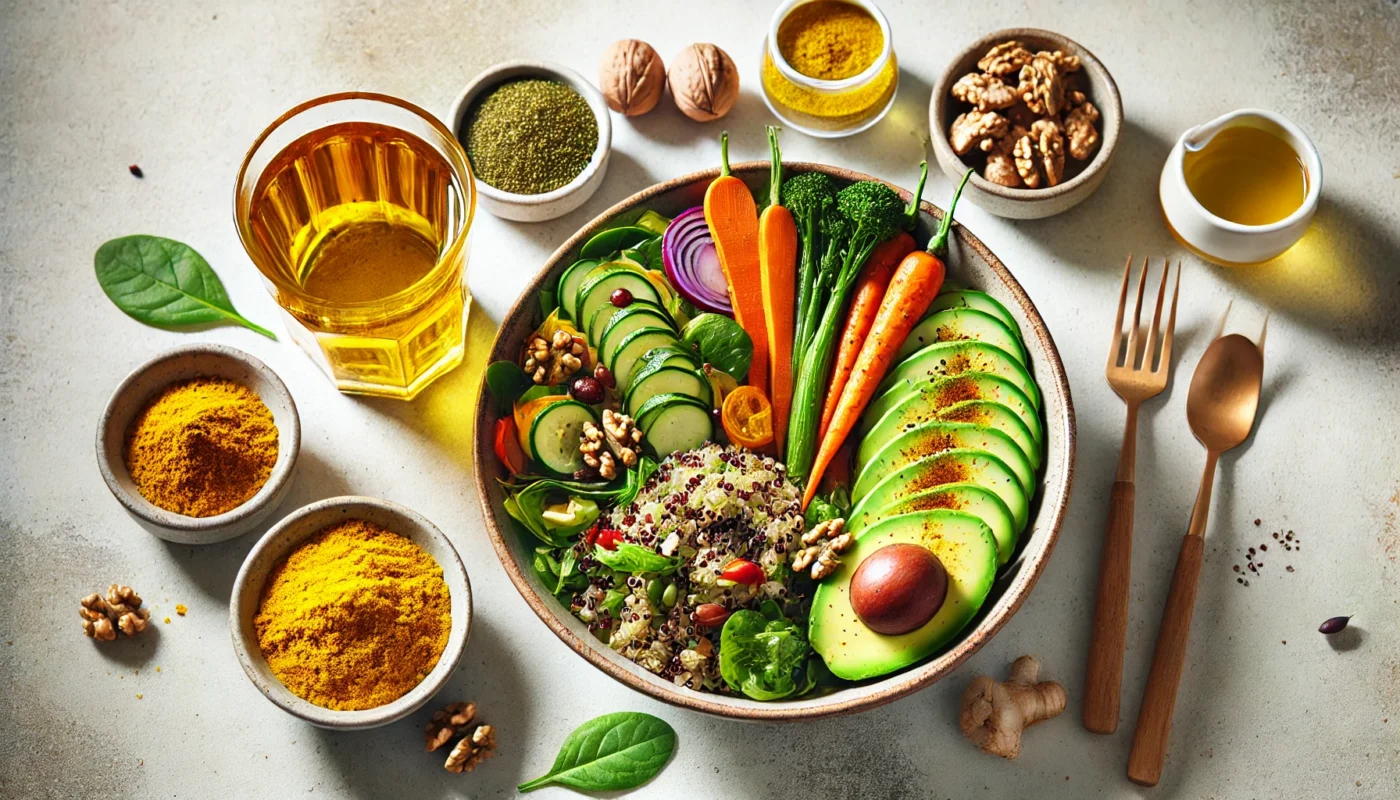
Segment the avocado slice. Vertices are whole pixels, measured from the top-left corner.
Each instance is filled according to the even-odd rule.
[[[1004,462],[1016,475],[1027,496],[1034,495],[1035,471],[1017,443],[1001,431],[988,427],[965,423],[933,421],[905,430],[875,430],[861,443],[854,467],[853,500],[863,496],[880,478],[905,465],[934,454],[953,449],[972,449],[988,452]]]
[[[966,449],[953,449],[912,462],[889,474],[883,476],[861,496],[851,497],[857,508],[880,509],[931,488],[957,483],[974,483],[992,491],[1002,500],[1011,513],[1017,534],[1024,529],[1028,519],[1028,496],[1014,472],[1001,460],[986,451]]]
[[[1019,336],[1004,323],[991,314],[971,308],[952,308],[937,312],[925,318],[911,330],[897,354],[900,360],[933,343],[966,340],[978,340],[997,346],[1009,353],[1023,365],[1027,363],[1025,351]]]
[[[876,392],[883,393],[902,383],[906,383],[912,388],[923,382],[932,382],[948,375],[957,375],[969,372],[988,372],[1002,376],[1018,386],[1036,409],[1040,408],[1040,392],[1034,380],[1019,361],[999,347],[975,340],[935,343],[915,352],[889,372]]]
[[[968,372],[953,376],[945,377],[930,383],[925,381],[915,385],[901,383],[875,398],[865,412],[857,433],[862,438],[892,410],[899,409],[898,425],[916,424],[936,418],[938,413],[956,404],[970,400],[986,400],[995,401],[1007,407],[1020,418],[1037,444],[1043,443],[1043,429],[1038,412],[1023,390],[1007,379],[990,373]]]
[[[976,516],[958,511],[940,509],[893,516],[864,529],[856,536],[854,545],[842,556],[843,564],[816,588],[809,626],[809,641],[834,675],[849,680],[861,680],[888,674],[920,661],[952,640],[978,612],[990,591],[997,570],[997,544],[990,529]],[[863,624],[850,604],[849,589],[852,577],[864,559],[889,544],[917,544],[930,550],[941,562],[947,574],[947,592],[941,607],[927,623],[911,632],[898,635],[880,635]]]
[[[956,289],[951,291],[946,291],[938,295],[931,304],[927,313],[931,315],[943,310],[953,308],[972,308],[989,314],[1001,321],[1021,339],[1021,335],[1018,323],[1002,303],[983,292],[967,289]]]
[[[978,517],[991,529],[998,546],[998,566],[1003,565],[1009,561],[1019,537],[1015,521],[1005,503],[993,491],[972,483],[959,483],[941,486],[918,492],[878,508],[866,500],[856,505],[848,517],[846,529],[853,535],[887,517],[919,511],[946,509],[966,512]]]
[[[939,421],[972,423],[997,429],[1015,441],[1025,455],[1034,471],[1040,468],[1043,457],[1040,446],[1022,420],[1009,408],[1003,404],[987,400],[970,400],[955,404],[936,413]]]

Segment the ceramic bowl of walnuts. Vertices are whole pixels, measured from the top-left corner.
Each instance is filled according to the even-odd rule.
[[[975,171],[965,191],[972,201],[998,216],[1022,219],[1044,218],[1072,208],[1095,191],[1107,173],[1115,151],[1122,124],[1122,105],[1117,86],[1106,68],[1088,49],[1066,37],[1046,30],[1021,28],[992,32],[962,51],[951,63],[934,88],[929,110],[935,155],[948,177],[958,180],[969,167]]]

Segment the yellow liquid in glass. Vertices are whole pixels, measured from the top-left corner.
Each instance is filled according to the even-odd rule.
[[[1308,175],[1300,158],[1288,143],[1272,132],[1253,127],[1239,126],[1222,130],[1199,152],[1187,152],[1184,157],[1184,169],[1187,186],[1195,198],[1211,213],[1226,220],[1244,225],[1268,225],[1286,218],[1303,205],[1308,189]]]
[[[323,355],[326,367],[341,390],[409,398],[438,375],[454,367],[462,358],[464,295],[462,285],[465,243],[453,243],[461,230],[462,198],[448,162],[431,146],[406,131],[375,123],[347,122],[313,131],[290,144],[269,163],[252,196],[248,222],[259,251],[254,260],[275,281],[279,303],[305,330],[291,330],[305,350]]]

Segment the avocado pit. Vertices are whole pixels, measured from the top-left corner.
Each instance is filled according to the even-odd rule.
[[[927,548],[915,544],[897,543],[881,547],[862,561],[851,579],[849,596],[852,608],[863,623],[878,634],[899,635],[916,630],[930,621],[942,606],[948,589],[947,573],[941,561]]]

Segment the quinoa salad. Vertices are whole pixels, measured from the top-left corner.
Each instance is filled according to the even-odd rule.
[[[694,689],[719,689],[723,684],[719,674],[717,641],[692,621],[705,604],[718,605],[727,614],[739,609],[757,610],[764,599],[787,605],[792,573],[787,556],[799,542],[805,526],[797,488],[786,480],[783,466],[771,458],[737,448],[711,444],[696,450],[673,454],[662,461],[632,503],[612,509],[572,550],[581,571],[588,576],[587,587],[571,596],[570,609],[616,651],[650,671]],[[674,563],[665,573],[621,574],[593,558],[593,546],[604,536],[642,548]],[[758,583],[741,583],[721,577],[735,564],[757,564],[764,576]]]

